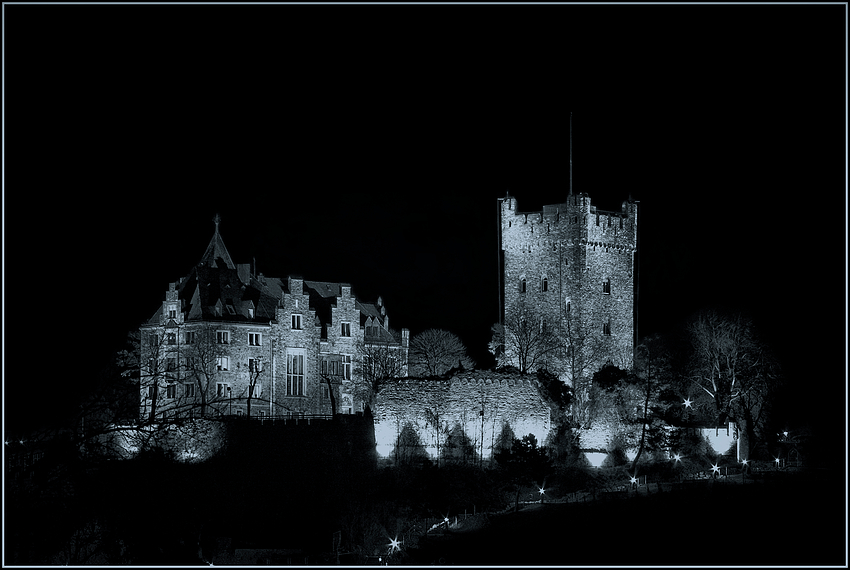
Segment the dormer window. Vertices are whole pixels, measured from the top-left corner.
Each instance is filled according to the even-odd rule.
[[[235,315],[236,313],[235,309],[234,309],[233,305],[229,304],[226,305],[228,313],[231,315]]]
[[[254,308],[250,307],[249,306],[248,311],[249,318],[254,318]]]

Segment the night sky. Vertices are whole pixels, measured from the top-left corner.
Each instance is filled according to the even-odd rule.
[[[490,327],[497,319],[497,200],[509,191],[525,212],[565,201],[570,185],[570,102],[597,110],[572,110],[573,192],[587,192],[599,209],[617,210],[629,196],[641,202],[640,335],[670,331],[700,307],[719,305],[751,311],[801,390],[800,414],[846,419],[846,346],[845,13],[842,6],[722,7],[319,6],[5,6],[4,361],[4,420],[7,432],[58,410],[108,363],[128,332],[155,313],[169,283],[187,274],[200,258],[214,231],[213,215],[221,213],[221,235],[235,263],[255,263],[264,275],[349,282],[360,298],[384,297],[392,328],[444,328],[459,335],[478,364],[490,368]]]

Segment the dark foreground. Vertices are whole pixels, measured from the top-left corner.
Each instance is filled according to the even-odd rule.
[[[714,482],[702,488],[591,503],[532,505],[515,513],[490,517],[482,528],[429,537],[418,549],[408,551],[410,564],[490,565],[652,565],[767,565],[846,565],[846,490],[844,473],[831,476],[824,473],[806,472],[786,475],[778,480],[744,485]]]

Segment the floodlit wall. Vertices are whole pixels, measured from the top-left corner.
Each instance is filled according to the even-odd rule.
[[[400,444],[411,445],[410,438],[416,440],[412,445],[420,445],[431,459],[444,456],[447,443],[463,441],[474,458],[489,458],[505,424],[509,425],[517,438],[532,433],[540,445],[546,442],[551,426],[549,406],[540,393],[538,381],[534,377],[517,373],[503,374],[492,372],[464,372],[445,380],[418,379],[408,378],[390,382],[379,393],[374,411],[375,433],[378,457],[391,459]]]

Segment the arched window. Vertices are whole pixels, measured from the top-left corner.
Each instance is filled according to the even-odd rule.
[[[522,278],[520,284],[520,293],[525,293],[526,291],[526,279],[524,278]]]
[[[549,291],[548,290],[548,279],[547,277],[543,277],[542,281],[542,285],[541,287],[543,292]]]

